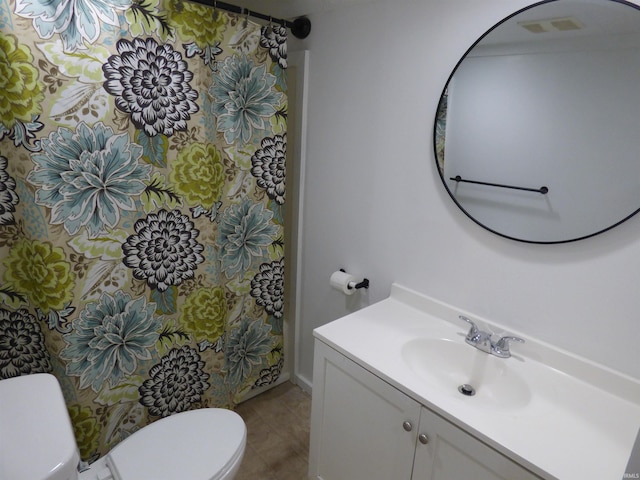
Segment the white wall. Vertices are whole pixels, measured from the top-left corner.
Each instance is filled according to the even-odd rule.
[[[469,220],[452,202],[440,182],[434,160],[432,133],[435,110],[444,84],[460,56],[488,27],[529,2],[522,0],[385,0],[374,3],[311,16],[313,26],[309,39],[292,42],[291,49],[310,49],[310,68],[302,278],[299,380],[311,382],[313,350],[312,329],[387,296],[392,281],[556,345],[640,378],[640,349],[637,345],[640,322],[640,217],[634,218],[609,232],[581,242],[555,245],[534,245],[511,241],[488,232]],[[329,287],[330,273],[341,267],[371,279],[370,291],[347,297]],[[384,349],[384,337],[373,348]]]

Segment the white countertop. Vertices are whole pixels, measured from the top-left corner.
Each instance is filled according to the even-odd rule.
[[[533,394],[526,406],[515,408],[482,405],[473,397],[465,397],[452,388],[447,391],[416,374],[403,359],[402,349],[409,341],[419,338],[438,338],[461,343],[471,349],[463,342],[469,327],[457,318],[461,314],[487,325],[496,333],[504,330],[489,321],[394,284],[389,298],[316,329],[314,336],[386,381],[409,396],[544,478],[564,480],[621,480],[640,426],[640,381],[515,332],[508,332],[527,339],[525,344],[512,344],[512,358],[497,360],[505,362],[525,380]]]

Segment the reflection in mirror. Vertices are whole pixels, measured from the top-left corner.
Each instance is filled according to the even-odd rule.
[[[609,229],[634,215],[640,207],[640,10],[633,4],[616,0],[550,0],[520,11],[500,23],[481,38],[459,62],[447,84],[439,104],[434,131],[436,159],[441,177],[451,197],[470,218],[495,233],[516,240],[538,243],[561,243],[589,237]]]

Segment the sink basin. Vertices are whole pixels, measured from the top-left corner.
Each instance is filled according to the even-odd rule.
[[[524,408],[531,402],[531,391],[525,379],[513,368],[515,359],[502,359],[481,351],[465,343],[463,338],[457,341],[437,338],[419,338],[408,341],[402,348],[402,358],[412,371],[424,380],[431,383],[437,388],[463,401],[472,403],[479,407],[501,411]],[[475,395],[471,396],[464,395],[457,389],[462,385],[469,385],[475,389]]]

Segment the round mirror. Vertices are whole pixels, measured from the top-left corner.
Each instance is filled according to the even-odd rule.
[[[475,43],[458,63],[446,86],[437,111],[434,133],[437,165],[444,184],[455,203],[474,221],[496,234],[519,241],[538,243],[562,243],[586,238],[610,229],[634,215],[640,208],[640,16],[639,6],[619,0],[551,0],[539,3],[515,13],[492,28]]]

